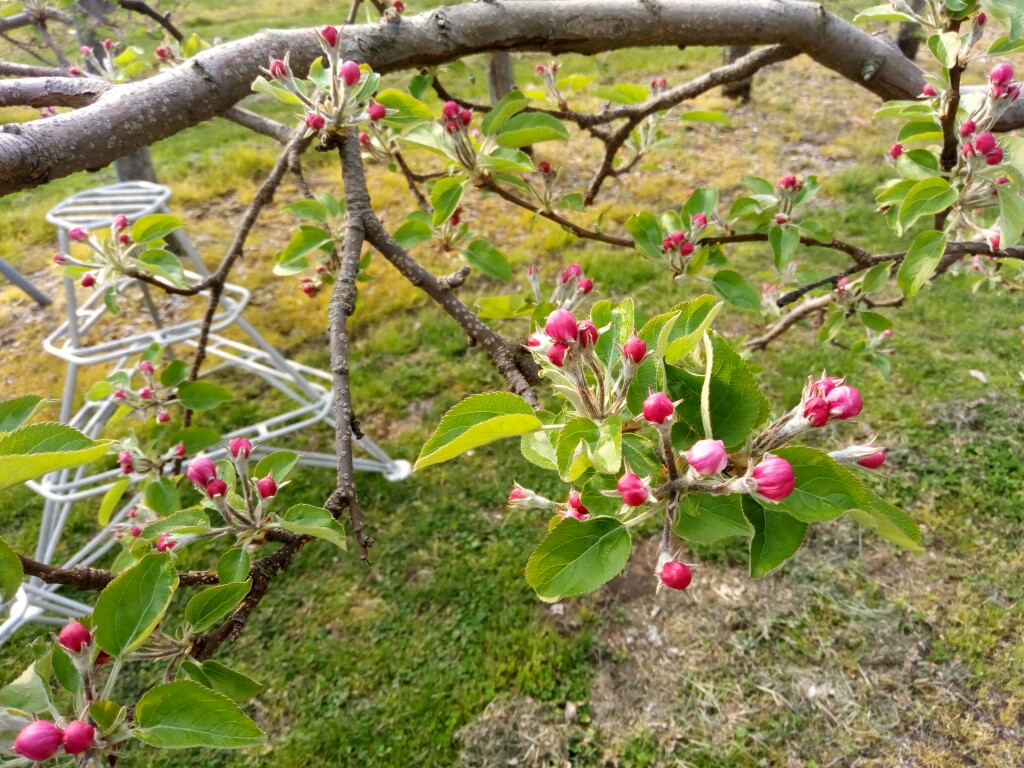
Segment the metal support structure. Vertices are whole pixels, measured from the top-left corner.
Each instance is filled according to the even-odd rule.
[[[38,304],[44,307],[51,304],[50,299],[38,289],[26,278],[12,266],[2,259],[0,259],[0,275],[3,275],[6,279],[25,293]]]
[[[250,294],[241,286],[226,284],[205,350],[211,363],[203,372],[204,377],[229,368],[257,377],[279,393],[288,409],[225,435],[225,441],[244,436],[257,442],[260,453],[273,450],[268,442],[323,423],[334,430],[332,379],[331,374],[287,359],[241,316]],[[67,320],[44,340],[45,349],[68,363],[60,420],[96,438],[117,409],[113,401],[88,402],[74,410],[78,372],[81,367],[105,363],[110,371],[131,368],[133,359],[155,343],[165,347],[177,345],[196,350],[202,323],[196,319],[172,323],[162,321],[151,301],[148,305],[155,328],[87,344],[84,339],[104,320],[104,306],[99,291],[79,306],[73,281],[64,277]],[[70,555],[57,557],[57,550],[74,503],[103,494],[121,477],[118,469],[90,473],[88,467],[56,472],[27,484],[45,500],[34,559],[49,564],[61,559],[63,567],[93,564],[115,545],[114,530],[127,519],[127,511],[140,500],[137,494],[113,514],[110,523]],[[170,189],[147,182],[127,182],[74,194],[47,213],[47,220],[57,226],[59,247],[66,253],[70,247],[69,230],[74,227],[89,229],[110,226],[113,216],[123,212],[131,222],[151,213],[167,213]],[[48,585],[32,577],[9,603],[9,617],[0,627],[0,644],[26,622],[63,623],[68,617],[86,615],[91,607],[55,594],[60,585]],[[355,470],[377,472],[392,481],[402,480],[412,472],[408,461],[395,460],[366,436],[353,442],[370,456],[354,458]],[[187,237],[179,230],[169,236],[194,270],[185,274],[197,281],[211,274]],[[336,467],[336,457],[332,454],[303,452],[298,463],[315,467]],[[247,337],[247,344],[235,341],[219,333],[234,326]],[[206,455],[215,458],[227,455],[225,444],[206,451]],[[125,277],[120,288],[127,289],[137,281]]]

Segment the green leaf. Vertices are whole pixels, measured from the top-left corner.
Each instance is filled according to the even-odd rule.
[[[386,124],[401,128],[423,121],[430,121],[434,119],[433,113],[427,106],[417,99],[401,91],[391,89],[387,89],[379,92],[375,98],[377,102],[382,104],[389,109],[397,110],[397,114],[390,114],[383,120]]]
[[[283,208],[301,220],[310,220],[319,222],[325,225],[328,221],[328,213],[326,207],[319,200],[305,199],[288,204]]]
[[[152,553],[145,556],[137,563],[120,574],[102,591],[96,603],[93,614],[96,644],[103,650],[115,657],[121,656],[141,646],[162,619],[178,586],[178,575],[170,555],[162,553]]]
[[[1004,35],[999,37],[991,43],[987,51],[988,56],[995,56],[1018,52],[1024,49],[1024,40],[1020,39],[1011,41],[1009,36]]]
[[[184,407],[197,411],[214,409],[224,403],[234,399],[234,395],[223,387],[209,382],[197,381],[189,381],[180,385],[177,394],[178,399]]]
[[[513,277],[512,269],[504,255],[487,240],[478,239],[471,242],[468,247],[460,251],[467,263],[489,276],[502,281],[510,281]]]
[[[724,305],[708,294],[675,307],[678,317],[666,338],[666,344],[662,352],[667,363],[674,364],[692,351],[701,341],[704,333],[710,326]],[[640,337],[647,340],[645,333],[647,326],[640,333]]]
[[[192,456],[203,450],[221,442],[221,434],[214,430],[200,427],[190,426],[177,431],[166,440],[169,444],[176,444],[181,443],[185,445],[186,454]]]
[[[946,238],[943,233],[935,230],[929,230],[919,234],[912,243],[897,272],[897,281],[905,296],[910,297],[916,294],[930,278],[943,255],[946,245]]]
[[[846,312],[840,309],[836,308],[828,313],[819,330],[817,338],[818,343],[827,343],[836,337],[845,325],[846,319]]]
[[[743,513],[743,499],[741,495],[720,496],[701,493],[687,495],[683,497],[674,527],[675,533],[685,540],[700,544],[712,543],[721,539],[736,536],[751,537],[754,533],[754,529]]]
[[[865,488],[866,508],[849,510],[847,514],[862,525],[877,532],[886,539],[896,545],[918,552],[922,551],[920,529],[913,519],[903,511],[885,501]]]
[[[577,417],[568,420],[562,430],[559,431],[555,450],[557,464],[560,477],[567,482],[572,482],[579,478],[591,465],[591,447],[596,445],[601,435],[598,425],[589,419],[581,417]]]
[[[420,243],[433,239],[433,231],[430,215],[418,210],[408,216],[393,234],[394,238],[403,248],[407,250]]]
[[[198,506],[179,510],[147,525],[144,530],[143,536],[147,539],[154,539],[161,534],[201,534],[210,530],[210,521],[205,511]]]
[[[636,104],[641,103],[647,100],[649,95],[649,89],[645,86],[630,84],[615,84],[617,85],[596,88],[593,93],[596,98],[616,103],[627,104]]]
[[[526,401],[514,394],[503,392],[497,392],[470,396],[449,410],[422,449],[415,465],[416,470],[450,459],[468,450],[505,437],[521,435],[541,428],[542,424]]]
[[[897,141],[901,143],[906,143],[912,141],[940,141],[944,138],[941,127],[935,120],[919,120],[905,123],[901,128],[897,135]]]
[[[270,474],[279,483],[286,478],[298,460],[299,456],[293,452],[279,451],[267,455],[257,463],[253,476],[260,479]]]
[[[319,227],[302,225],[293,234],[287,246],[279,253],[275,257],[276,264],[273,270],[274,274],[281,276],[286,276],[299,273],[314,266],[309,263],[308,254],[316,250],[327,248],[335,241],[331,233]]]
[[[436,227],[447,221],[453,215],[461,200],[465,189],[465,178],[449,176],[437,180],[432,187],[430,201],[433,209],[432,224]]]
[[[184,287],[188,285],[188,281],[178,257],[171,252],[160,249],[152,249],[144,252],[139,258],[138,268],[142,271],[148,272],[156,277],[163,278],[166,282],[179,287]],[[112,307],[108,304],[108,308],[113,314],[117,314],[116,303]],[[112,290],[112,301],[116,302],[116,290]],[[110,290],[116,287],[111,286]]]
[[[127,713],[126,707],[121,706],[110,700],[100,700],[92,703],[89,708],[89,713],[101,733],[106,734],[110,732],[117,726],[125,720]]]
[[[228,615],[249,592],[251,587],[251,581],[218,584],[203,590],[195,594],[188,602],[185,612],[185,619],[191,625],[193,633],[200,634],[210,629]]]
[[[54,676],[61,687],[74,694],[81,690],[83,681],[81,674],[76,665],[63,647],[58,645],[53,648],[51,657],[52,669]]]
[[[0,402],[0,434],[9,432],[21,426],[39,409],[45,398],[33,395],[18,397]]]
[[[582,212],[586,210],[584,199],[582,193],[576,192],[571,192],[563,195],[556,203],[556,207]]]
[[[179,680],[153,687],[139,700],[136,710],[137,727],[132,733],[142,741],[152,746],[169,749],[200,747],[224,748],[239,748],[260,745],[264,739],[263,733],[230,699],[193,681]]]
[[[521,317],[528,317],[532,314],[534,306],[518,295],[510,294],[494,297],[482,297],[476,300],[475,305],[479,319],[511,319]]]
[[[161,240],[169,234],[182,226],[182,221],[176,217],[168,214],[152,214],[139,218],[132,226],[132,238],[139,243],[144,243]]]
[[[1000,248],[1005,250],[1018,244],[1024,231],[1024,199],[1021,195],[1019,190],[1011,185],[998,185],[999,205]]]
[[[126,477],[120,479],[112,485],[104,495],[98,511],[98,525],[105,526],[109,524],[112,512],[122,497],[130,482],[130,478]]]
[[[511,91],[499,100],[485,116],[481,125],[482,132],[488,136],[493,136],[514,116],[526,108],[528,101],[527,97],[519,91]]]
[[[890,21],[894,20],[905,21],[914,21],[913,17],[907,14],[896,11],[889,4],[883,4],[865,9],[856,15],[853,20],[854,22],[861,21]]]
[[[946,180],[939,178],[928,178],[915,183],[907,194],[900,207],[898,217],[899,224],[904,231],[908,228],[922,216],[936,214],[951,206],[957,200],[957,193]]]
[[[147,508],[162,516],[170,515],[181,510],[181,501],[175,485],[169,478],[161,477],[148,483],[143,492],[143,502]]]
[[[864,310],[860,310],[858,313],[862,323],[868,328],[877,332],[881,332],[891,328],[893,324],[891,320],[880,313]]]
[[[190,364],[183,360],[172,360],[161,372],[160,377],[160,381],[163,386],[169,388],[177,386],[186,380],[190,371]]]
[[[862,282],[862,289],[864,293],[871,293],[881,289],[888,283],[889,277],[892,267],[890,263],[883,263],[870,268],[864,275]]]
[[[110,441],[93,440],[77,430],[64,424],[48,422],[25,426],[0,436],[0,490],[4,489],[54,471],[72,468],[88,464],[100,458],[109,451]]]
[[[524,434],[521,439],[520,450],[524,457],[536,466],[553,471],[558,469],[554,444],[552,445],[549,431],[541,430]]]
[[[849,510],[858,508],[862,501],[863,487],[859,479],[826,454],[816,449],[802,446],[786,446],[771,452],[792,464],[796,483],[794,490],[790,495],[778,501],[773,507],[805,522],[813,522],[831,520]]]
[[[682,113],[679,119],[685,121],[708,122],[718,123],[726,125],[731,125],[731,119],[727,114],[720,111],[712,110],[693,110]]]
[[[251,564],[251,557],[244,548],[233,548],[224,553],[217,561],[217,572],[218,580],[223,583],[241,582],[247,580]]]
[[[987,11],[998,19],[1008,31],[1009,40],[1017,40],[1024,37],[1024,6],[1017,0],[986,0],[985,6]]]
[[[750,543],[750,574],[752,578],[758,579],[763,577],[783,563],[797,551],[803,542],[808,525],[782,512],[762,507],[748,498],[744,500],[743,511],[755,531]]]
[[[548,114],[531,112],[518,114],[507,121],[495,138],[496,143],[501,147],[509,147],[516,148],[546,141],[561,140],[567,140],[569,135],[567,127],[556,118]]]
[[[765,421],[769,412],[768,401],[761,392],[754,377],[742,359],[719,334],[711,332],[713,354],[714,358],[710,386],[710,412],[713,437],[722,440],[730,452],[742,446],[753,429]],[[704,434],[700,407],[704,376],[703,370],[697,373],[670,366],[666,368],[666,383],[672,400],[684,399],[676,412],[697,434]]]
[[[761,297],[757,290],[738,273],[731,270],[721,270],[715,274],[712,280],[712,286],[716,293],[729,303],[742,309],[758,311],[761,307]]]
[[[663,235],[661,227],[656,217],[652,214],[644,211],[633,215],[627,220],[625,225],[627,230],[633,238],[636,250],[646,257],[656,260],[664,260],[664,255],[662,248]]]
[[[526,579],[542,600],[551,602],[565,597],[583,594],[595,590],[621,572],[625,566],[631,549],[630,537],[626,528],[615,518],[601,516],[581,522],[570,518],[558,524],[531,555],[526,568]]]
[[[17,679],[0,689],[0,708],[13,709],[32,714],[48,711],[52,705],[49,687],[37,671],[35,662],[27,668]]]
[[[280,523],[281,527],[294,533],[312,536],[328,541],[343,549],[347,547],[344,528],[331,514],[328,510],[308,504],[296,504],[289,509]]]
[[[264,686],[246,675],[219,662],[211,659],[204,662],[201,666],[202,672],[211,686],[217,691],[237,702],[243,704],[248,702],[262,691]]]
[[[769,242],[774,254],[774,264],[777,270],[782,271],[791,260],[799,244],[799,232],[793,228],[774,225],[769,232]],[[761,302],[758,301],[758,308]]]
[[[0,538],[0,602],[6,602],[12,599],[20,588],[23,575],[23,570],[21,562],[18,556],[10,546],[4,540]]]
[[[254,92],[266,94],[272,96],[279,101],[287,105],[305,108],[303,102],[294,94],[275,82],[268,81],[264,76],[260,75],[254,81],[251,88]]]
[[[590,452],[590,462],[597,471],[606,474],[617,474],[622,466],[622,418],[617,414],[610,414],[599,426],[599,434],[597,443]]]
[[[928,48],[944,69],[951,69],[956,65],[961,46],[960,35],[956,32],[951,31],[931,35],[927,41]]]

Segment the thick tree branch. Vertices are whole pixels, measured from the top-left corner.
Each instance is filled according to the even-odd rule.
[[[21,106],[30,106],[39,108],[48,106],[61,107],[83,107],[93,103],[111,88],[110,82],[90,77],[67,77],[62,75],[54,77],[37,77],[19,78],[0,81],[0,107]]]
[[[859,30],[815,4],[790,0],[736,0],[725,5],[717,0],[665,0],[643,4],[634,0],[561,0],[557,4],[510,0],[500,3],[472,3],[439,8],[431,12],[344,28],[343,56],[364,60],[380,72],[441,64],[474,53],[498,49],[532,51],[594,53],[628,47],[675,45],[785,44],[885,98],[914,98],[923,87],[922,73],[895,46]],[[9,194],[81,170],[100,168],[119,157],[219,114],[249,94],[252,81],[270,57],[290,52],[293,69],[301,75],[321,53],[315,34],[308,30],[268,31],[205,51],[178,67],[142,82],[117,86],[89,107],[48,120],[45,124],[6,126],[0,136],[0,194]],[[1024,103],[1018,103],[1006,112],[999,128],[1023,124]]]
[[[5,77],[41,78],[58,77],[69,77],[68,70],[50,66],[30,65],[4,61],[0,61],[0,76]]]

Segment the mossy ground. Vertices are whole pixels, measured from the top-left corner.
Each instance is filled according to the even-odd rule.
[[[927,550],[918,558],[898,552],[844,521],[815,527],[804,549],[780,571],[757,583],[746,579],[742,543],[700,548],[689,558],[702,564],[688,593],[655,595],[649,545],[640,541],[628,573],[594,595],[553,607],[540,603],[522,580],[523,565],[543,533],[544,521],[506,512],[502,505],[512,478],[555,494],[559,485],[520,458],[512,444],[490,446],[397,484],[360,475],[360,491],[375,544],[370,568],[326,545],[307,547],[223,658],[267,684],[250,711],[270,735],[266,752],[133,754],[135,762],[153,765],[407,766],[572,764],[579,766],[1007,766],[1024,764],[1024,699],[1022,692],[1023,505],[1020,294],[967,294],[953,279],[942,279],[897,313],[889,379],[839,347],[816,345],[812,328],[800,328],[755,358],[765,391],[778,408],[793,401],[805,376],[826,367],[854,378],[868,402],[863,418],[820,438],[841,443],[876,433],[893,449],[877,488],[921,522]],[[693,186],[716,186],[729,199],[743,175],[818,174],[825,180],[818,218],[851,241],[879,250],[897,246],[872,210],[871,188],[887,175],[880,162],[894,126],[872,122],[873,97],[802,58],[759,73],[750,105],[736,106],[713,92],[694,105],[729,112],[732,125],[686,125],[652,158],[660,168],[609,183],[600,203],[579,219],[612,227],[636,209],[677,206]],[[421,295],[377,258],[353,319],[353,397],[365,430],[397,456],[412,458],[443,412],[466,394],[503,387],[487,360]],[[153,150],[161,178],[175,190],[174,207],[211,263],[227,248],[235,221],[274,159],[269,143],[227,123],[214,121],[160,143]],[[647,313],[708,290],[700,281],[677,282],[641,257],[574,240],[554,226],[475,194],[467,200],[467,219],[502,248],[517,268],[537,261],[549,275],[560,265],[578,260],[606,298],[632,296]],[[268,276],[272,257],[288,240],[291,218],[273,211],[261,219],[233,279],[254,292],[248,318],[288,355],[326,367],[326,295],[307,300],[294,281]],[[0,288],[0,351],[4,393],[59,395],[64,370],[39,344],[60,317],[60,303],[41,311],[8,285]],[[72,191],[114,181],[109,168],[0,200],[0,253],[56,297],[59,282],[47,264],[54,237],[42,213]],[[682,81],[718,60],[718,51],[664,50],[563,58],[564,67],[610,82]],[[278,3],[240,13],[212,0],[186,5],[182,27],[229,38],[266,26],[312,24],[342,15],[344,4],[290,3],[288,17],[273,18]],[[26,490],[0,496],[5,535],[27,550],[40,503]],[[371,169],[373,197],[387,224],[394,227],[413,203],[398,175]],[[568,185],[580,187],[598,148],[580,137],[565,149],[539,146],[537,155],[564,166]],[[283,501],[322,499],[333,487],[330,471],[301,472]],[[239,398],[216,417],[226,423],[250,418],[263,408],[263,389],[239,381]],[[311,153],[306,163],[313,186],[337,192],[339,173],[333,158]],[[482,97],[482,61],[473,60],[474,83],[452,74],[448,87]],[[737,334],[758,326],[752,315],[726,310],[718,325]],[[26,657],[12,643],[4,647],[3,679],[13,679]],[[450,271],[456,261],[424,245],[417,254],[435,271]],[[486,279],[472,279],[463,298],[510,290]],[[736,251],[751,271],[769,262],[764,248]],[[800,258],[820,273],[838,261],[815,251]],[[523,56],[516,67],[522,83],[541,56]],[[323,447],[327,434],[301,435],[298,448]],[[83,507],[72,529],[89,531],[93,512]],[[277,203],[297,199],[297,190],[286,184]]]

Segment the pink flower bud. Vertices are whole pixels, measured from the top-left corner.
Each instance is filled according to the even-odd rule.
[[[144,400],[148,400],[152,398],[152,392],[151,388],[147,387],[142,387],[138,392],[139,397]]]
[[[114,390],[112,396],[114,400],[120,400],[124,399],[126,395],[124,389],[118,388]]]
[[[445,118],[454,119],[458,117],[460,111],[460,107],[456,101],[449,100],[442,106],[442,113]]]
[[[776,213],[775,218],[776,224],[780,225],[784,225],[789,222],[789,217],[785,214],[781,213]]]
[[[568,348],[566,344],[560,342],[556,342],[549,347],[546,353],[546,355],[550,362],[557,367],[563,367],[564,363],[564,359]]]
[[[160,424],[170,422],[171,418],[170,414],[166,411],[160,410],[157,415],[156,420]]]
[[[641,478],[635,474],[631,473],[627,473],[620,478],[617,483],[617,489],[622,495],[624,503],[629,506],[636,507],[645,503],[648,497],[648,492]]]
[[[402,0],[394,0],[392,6],[397,13],[401,13],[405,11],[405,6]]]
[[[280,59],[271,59],[268,69],[271,76],[275,78],[283,78],[287,76],[287,67],[284,61]]]
[[[105,50],[110,51],[115,45],[113,40],[109,38],[103,40],[102,45]]]
[[[669,236],[669,240],[674,248],[685,242],[687,238],[687,233],[680,231],[673,231]]]
[[[133,460],[132,453],[128,450],[122,450],[118,456],[118,463],[123,464],[131,464]]]
[[[829,418],[829,407],[825,399],[821,397],[816,396],[808,399],[804,405],[804,410],[803,414],[813,427],[819,428],[825,426]]]
[[[53,254],[52,261],[57,264],[62,264],[67,261],[66,257],[61,252],[57,252]]]
[[[81,652],[82,648],[91,645],[92,639],[91,634],[84,624],[77,621],[73,621],[63,627],[60,632],[58,638],[61,645],[68,650],[77,653]]]
[[[857,461],[856,463],[861,466],[870,469],[876,469],[881,466],[882,466],[885,460],[885,453],[883,449]]]
[[[386,116],[386,108],[381,103],[373,102],[368,105],[367,110],[368,117],[373,121],[378,121],[382,119]]]
[[[571,311],[563,309],[556,309],[549,316],[545,324],[545,331],[547,335],[556,341],[563,342],[575,341],[578,337],[578,326],[576,318]]]
[[[224,496],[227,492],[228,488],[226,482],[218,478],[214,478],[206,485],[206,492],[211,498],[214,497]]]
[[[684,590],[690,585],[692,578],[692,573],[690,568],[686,564],[675,561],[670,561],[665,563],[662,567],[659,575],[661,580],[667,587],[678,590]]]
[[[543,347],[546,342],[546,337],[538,333],[533,333],[528,337],[527,346],[531,348]]]
[[[178,443],[175,447],[173,452],[176,457],[181,458],[185,456],[187,451],[186,447],[184,443]]]
[[[168,534],[160,534],[156,542],[156,548],[158,552],[165,552],[169,551],[175,547],[177,542]]]
[[[541,161],[538,165],[538,170],[544,174],[549,174],[551,171],[551,165],[546,161]]]
[[[583,293],[583,294],[587,294],[591,292],[593,288],[593,281],[589,278],[581,278],[578,283],[577,290]]]
[[[369,134],[365,132],[361,132],[359,135],[359,141],[362,146],[368,146],[371,142],[371,138]]]
[[[237,458],[241,455],[244,459],[250,456],[252,449],[252,444],[248,439],[241,437],[236,437],[229,442],[229,450],[232,455]]]
[[[129,226],[129,222],[128,218],[125,214],[121,213],[114,216],[113,221],[113,228],[118,231],[125,229]]]
[[[138,369],[141,373],[146,374],[154,374],[154,367],[151,361],[147,360],[144,360],[139,363]]]
[[[684,256],[689,256],[694,252],[695,248],[694,243],[687,241],[680,244],[679,249],[680,254]]]
[[[926,83],[923,87],[921,96],[932,97],[937,95],[936,89],[930,83]]]
[[[579,340],[582,347],[586,348],[595,344],[598,338],[598,331],[593,322],[587,320],[580,323],[579,328]]]
[[[96,282],[95,276],[91,273],[87,273],[82,277],[81,282],[81,286],[88,288],[94,286]]]
[[[635,364],[641,363],[647,352],[647,346],[645,342],[639,338],[635,330],[630,339],[622,346],[623,355]]]
[[[993,151],[996,147],[996,139],[990,132],[985,132],[977,135],[974,140],[974,144],[979,154],[987,154]]]
[[[675,247],[672,242],[671,237],[664,237],[662,245],[662,250],[667,252],[667,251],[671,250]]]
[[[131,236],[126,232],[122,232],[118,237],[118,242],[122,244],[127,244],[131,242]]]
[[[358,63],[351,60],[347,60],[342,63],[340,67],[339,73],[342,80],[345,85],[351,87],[358,83],[362,77],[362,73]]]
[[[535,72],[540,75],[545,74],[547,70],[546,66],[542,64],[535,65]]]
[[[88,56],[92,54],[92,50],[90,46],[82,45],[79,50],[82,56]]]
[[[889,151],[889,156],[894,159],[899,158],[903,153],[903,146],[898,143],[892,146]]]
[[[728,464],[728,456],[723,441],[711,439],[698,440],[685,455],[690,466],[701,476],[707,476],[722,472]]]
[[[337,44],[339,33],[337,28],[331,25],[326,25],[319,29],[319,34],[330,47],[334,48]]]
[[[263,499],[271,498],[275,496],[278,489],[277,485],[272,476],[269,473],[267,476],[257,481],[256,486],[258,492]]]
[[[777,501],[788,496],[795,489],[795,478],[792,466],[784,459],[775,456],[767,455],[754,469],[752,475],[756,485],[758,494],[773,501]]]
[[[459,119],[464,126],[468,126],[472,120],[472,113],[469,109],[463,108],[459,114]]]
[[[61,744],[61,732],[53,722],[38,720],[30,723],[21,730],[14,742],[14,753],[33,761],[44,761],[55,755]]]
[[[584,516],[589,515],[589,511],[582,501],[580,494],[574,490],[570,492],[568,499],[568,503],[571,508],[579,514]]]
[[[95,737],[95,729],[91,726],[79,720],[74,720],[67,725],[62,734],[62,742],[66,753],[72,755],[76,755],[84,752],[91,748]]]
[[[319,293],[320,288],[308,279],[304,279],[300,285],[301,290],[308,296],[312,298]]]
[[[582,274],[582,268],[578,263],[574,263],[567,266],[566,270],[570,276],[579,278]]]
[[[986,161],[988,165],[998,165],[1003,161],[1004,155],[1002,148],[997,147],[990,152],[986,154]]]
[[[798,182],[796,176],[793,174],[786,174],[777,182],[776,187],[779,189],[792,189],[796,187]]]
[[[1008,177],[1003,176],[996,179],[996,185],[1003,185],[1011,183]]]
[[[996,251],[1000,250],[1001,238],[999,234],[995,234],[989,237],[989,243],[991,248]]]
[[[129,531],[131,535],[135,538],[141,537],[142,529],[137,526],[133,526]]]
[[[967,120],[961,125],[960,130],[960,136],[965,137],[970,136],[976,129],[976,123],[972,120]]]
[[[652,392],[645,400],[642,407],[642,411],[644,418],[650,422],[661,425],[674,414],[674,406],[667,396],[661,392]]]
[[[199,487],[204,488],[208,485],[210,481],[216,478],[216,467],[210,459],[202,457],[195,459],[190,463],[186,472],[186,478]]]
[[[73,66],[68,69],[70,75],[76,77],[82,74],[80,67]]]
[[[825,398],[830,410],[830,415],[839,419],[847,419],[855,417],[861,412],[863,405],[862,398],[857,389],[847,385],[835,387]]]
[[[975,18],[974,23],[978,26],[982,26],[986,23],[987,19],[987,15],[983,12],[979,12]]]
[[[824,398],[834,389],[842,383],[842,379],[837,377],[831,377],[823,376],[822,378],[812,383],[809,388],[810,394]]]
[[[707,226],[707,216],[703,213],[696,213],[691,219],[691,226],[694,228],[703,228]]]
[[[526,498],[528,494],[523,488],[516,486],[509,493],[508,499],[509,503]]]
[[[991,84],[997,86],[1006,86],[1012,82],[1014,73],[1011,65],[1006,63],[1000,63],[994,67],[990,72],[989,79]]]
[[[324,117],[316,113],[308,113],[305,117],[305,125],[315,131],[321,130],[325,125],[326,121]]]
[[[962,145],[961,149],[962,153],[965,157],[969,157],[975,153],[975,148],[973,142],[967,142]]]
[[[154,51],[157,58],[164,60],[170,58],[171,54],[170,49],[164,46],[158,46]]]
[[[131,519],[133,519],[137,517],[137,509],[133,507],[127,513],[127,517]]]

